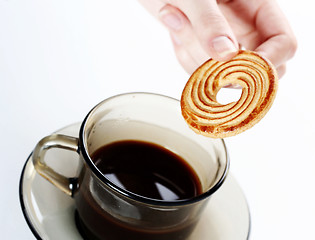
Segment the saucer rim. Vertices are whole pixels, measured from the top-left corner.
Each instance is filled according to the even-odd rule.
[[[19,195],[20,205],[22,209],[23,215],[31,231],[36,238],[38,240],[43,240],[42,238],[35,228],[33,224],[32,224],[25,205],[23,195],[23,183],[25,171],[27,165],[33,153],[34,152],[31,152],[24,164],[20,178],[19,183]]]
[[[23,213],[23,215],[26,221],[28,226],[36,239],[39,240],[44,240],[40,234],[36,229],[31,220],[30,215],[29,215],[24,201],[23,192],[23,187],[24,177],[27,166],[32,156],[33,152],[33,150],[28,156],[23,166],[20,177],[19,184],[19,197],[21,209]],[[252,229],[252,222],[250,210],[248,201],[245,196],[242,190],[234,176],[232,176],[234,182],[235,181],[236,182],[241,191],[247,208],[248,222],[248,229],[246,238],[243,239],[245,240],[250,240],[251,233]],[[79,124],[79,122],[75,122],[77,123],[70,124],[62,128],[57,130],[56,132],[61,131],[77,124]],[[233,175],[230,172],[229,175]]]
[[[33,152],[31,152],[24,164],[21,174],[19,182],[19,198],[21,207],[23,214],[28,226],[36,239],[37,240],[44,240],[40,235],[40,234],[32,223],[30,219],[29,215],[24,202],[23,193],[23,183],[25,171],[28,163],[31,157]],[[244,197],[245,202],[247,206],[248,212],[248,231],[246,239],[243,240],[250,240],[251,233],[252,227],[251,215],[249,209],[249,205],[247,199]],[[233,176],[234,180],[235,182],[236,180]],[[232,173],[228,174],[231,175],[231,174]]]

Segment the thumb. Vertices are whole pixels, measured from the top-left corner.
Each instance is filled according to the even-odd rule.
[[[226,61],[230,59],[237,54],[238,50],[238,44],[233,32],[226,19],[220,10],[216,0],[195,0],[193,1],[183,1],[181,2],[187,6],[183,6],[186,10],[186,14],[189,19],[196,34],[199,40],[201,45],[208,54],[214,59],[220,61]]]

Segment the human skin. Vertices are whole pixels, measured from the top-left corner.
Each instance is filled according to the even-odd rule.
[[[169,31],[177,58],[180,63],[186,71],[190,74],[205,61],[210,58],[220,61],[225,61],[230,59],[242,48],[255,51],[267,58],[271,61],[277,70],[279,78],[283,76],[286,70],[286,62],[293,57],[297,48],[297,44],[296,39],[286,18],[275,0],[169,0],[138,0],[142,5],[166,26]]]

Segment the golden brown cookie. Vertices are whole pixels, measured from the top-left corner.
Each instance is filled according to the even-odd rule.
[[[276,71],[271,63],[265,58],[254,52],[241,50],[234,58],[226,62],[221,62],[210,59],[198,68],[192,75],[188,81],[182,93],[181,102],[182,115],[188,124],[195,132],[208,137],[217,138],[223,138],[236,135],[250,128],[262,119],[270,108],[276,95],[278,78]],[[242,94],[238,101],[225,104],[220,104],[216,99],[217,94],[221,88],[230,84],[234,85],[238,85],[242,87]]]

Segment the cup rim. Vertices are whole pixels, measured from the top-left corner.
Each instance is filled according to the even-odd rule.
[[[221,176],[215,184],[207,191],[191,198],[185,199],[168,201],[150,198],[137,194],[122,188],[116,184],[110,181],[97,167],[93,162],[89,155],[85,146],[86,146],[84,138],[84,135],[86,124],[92,112],[96,110],[99,106],[110,100],[121,96],[130,95],[152,95],[167,98],[173,101],[178,101],[177,99],[164,95],[160,94],[145,92],[132,92],[130,93],[125,93],[116,95],[108,98],[102,101],[93,107],[86,116],[81,125],[79,133],[79,151],[82,155],[84,160],[87,164],[89,168],[101,182],[116,192],[124,196],[133,200],[147,204],[158,206],[179,206],[192,204],[198,202],[207,198],[217,191],[224,182],[227,176],[229,169],[230,164],[230,160],[227,149],[224,139],[220,139],[221,142],[225,151],[226,165]]]

